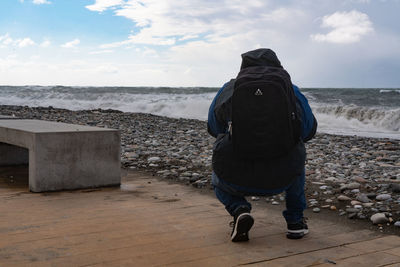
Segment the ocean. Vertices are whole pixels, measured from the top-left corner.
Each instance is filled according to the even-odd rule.
[[[113,109],[128,112],[140,112],[176,118],[189,118],[203,120],[207,120],[208,109],[211,102],[219,88],[210,88],[196,87],[182,88],[160,87],[79,87],[57,86],[0,86],[0,105],[14,105],[38,107],[38,106],[47,107],[63,108],[72,110],[95,109]],[[305,88],[301,90],[307,97],[319,124],[318,132],[345,135],[352,135],[385,138],[400,139],[400,89],[374,88],[369,89],[349,88]]]

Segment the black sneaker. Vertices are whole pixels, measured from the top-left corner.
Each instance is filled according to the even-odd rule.
[[[306,223],[306,219],[304,217],[300,222],[292,224],[287,224],[287,233],[286,237],[290,239],[300,239],[309,232],[308,227]]]
[[[234,215],[234,220],[232,223],[233,227],[231,235],[231,241],[233,242],[237,242],[248,241],[249,239],[248,233],[254,223],[254,219],[253,218],[248,211],[246,212],[239,212],[235,217]]]

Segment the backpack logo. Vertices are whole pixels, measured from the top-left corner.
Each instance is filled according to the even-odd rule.
[[[259,89],[257,89],[255,93],[254,94],[254,95],[259,96],[263,95],[262,91]]]

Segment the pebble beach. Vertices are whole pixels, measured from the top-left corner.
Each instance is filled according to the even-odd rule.
[[[362,137],[356,136],[343,136],[317,133],[316,137],[307,143],[306,181],[306,191],[308,207],[313,213],[329,212],[355,220],[366,220],[380,228],[387,227],[400,227],[400,140]],[[177,119],[141,113],[131,113],[112,110],[86,110],[74,111],[49,107],[35,107],[0,105],[0,114],[27,119],[37,119],[117,129],[121,130],[121,163],[123,168],[146,171],[162,178],[200,188],[210,188],[212,147],[214,140],[207,132],[207,126],[205,121],[189,119]],[[271,205],[278,205],[285,201],[283,195],[265,198],[251,197],[251,201],[264,201]]]

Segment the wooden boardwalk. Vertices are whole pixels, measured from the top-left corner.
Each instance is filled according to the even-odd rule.
[[[244,243],[233,243],[229,241],[230,229],[228,225],[231,219],[216,199],[189,186],[168,183],[139,172],[129,172],[123,180],[122,188],[109,188],[49,193],[29,193],[24,169],[8,168],[0,168],[0,267],[17,266],[215,266],[253,265],[258,266],[353,266],[400,266],[400,237],[392,235],[381,235],[369,230],[359,230],[320,219],[314,219],[309,222],[310,234],[301,240],[288,240],[285,236],[285,223],[279,211],[262,207],[254,207],[255,224],[250,234],[251,241]]]

